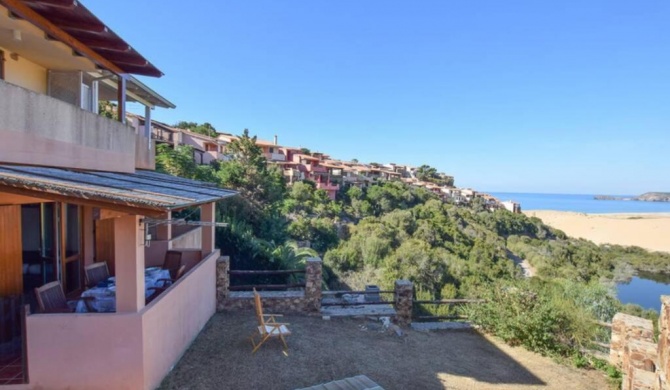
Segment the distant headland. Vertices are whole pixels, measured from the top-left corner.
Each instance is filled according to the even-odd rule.
[[[594,196],[594,199],[599,200],[612,200],[635,201],[658,202],[670,202],[670,192],[648,192],[641,195],[634,197],[624,197],[605,195],[598,195]]]

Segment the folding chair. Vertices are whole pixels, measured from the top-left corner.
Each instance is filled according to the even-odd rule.
[[[258,322],[257,332],[260,338],[258,342],[254,338],[258,335],[255,331],[250,338],[252,343],[253,348],[252,353],[255,353],[269,338],[279,338],[283,343],[285,353],[288,349],[288,346],[284,337],[290,335],[291,333],[287,327],[288,323],[280,323],[276,322],[275,317],[280,317],[283,315],[273,314],[264,314],[262,306],[261,298],[257,291],[254,288],[254,302],[256,314]]]

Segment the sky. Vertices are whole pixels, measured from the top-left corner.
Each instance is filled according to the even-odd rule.
[[[324,152],[336,158],[415,165],[428,164],[456,177],[456,186],[492,191],[561,193],[637,194],[649,191],[670,191],[670,4],[667,0],[458,1],[330,0],[160,1],[83,1],[84,5],[166,74],[161,79],[143,78],[144,82],[177,105],[175,110],[155,109],[154,119],[172,124],[182,120],[211,123],[219,131],[240,134],[244,128],[268,141],[276,134],[280,144]]]

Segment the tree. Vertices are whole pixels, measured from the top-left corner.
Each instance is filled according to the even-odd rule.
[[[174,127],[183,129],[187,129],[193,132],[216,138],[218,134],[215,128],[211,124],[207,122],[200,124],[194,122],[180,121],[174,125]]]

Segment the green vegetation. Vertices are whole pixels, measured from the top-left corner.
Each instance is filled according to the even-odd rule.
[[[366,188],[351,187],[340,191],[335,202],[311,182],[301,182],[287,188],[280,170],[266,161],[254,138],[246,131],[227,147],[232,160],[199,167],[193,161],[191,148],[181,146],[176,151],[165,145],[158,146],[157,169],[176,175],[208,181],[239,191],[241,196],[218,202],[218,220],[230,223],[228,229],[217,229],[217,245],[230,255],[232,269],[284,269],[304,266],[304,257],[319,254],[324,258],[326,281],[333,288],[351,287],[359,290],[363,284],[377,284],[388,290],[398,278],[411,279],[421,300],[457,298],[484,298],[487,303],[470,305],[460,309],[423,305],[415,309],[418,315],[445,315],[466,314],[473,322],[510,343],[522,345],[537,352],[583,360],[579,351],[603,333],[594,321],[609,321],[617,310],[653,318],[653,312],[646,312],[637,307],[620,305],[607,285],[613,280],[628,277],[635,271],[670,272],[670,255],[648,252],[642,249],[609,245],[600,246],[588,241],[568,238],[564,233],[543,224],[541,220],[502,210],[491,212],[475,201],[469,206],[459,206],[442,202],[431,192],[396,181],[379,181]],[[536,278],[526,279],[514,262],[525,258],[537,271]],[[434,169],[423,165],[419,170],[427,179],[436,180]]]
[[[416,170],[415,174],[417,178],[422,181],[432,182],[438,185],[445,186],[450,186],[450,187],[454,185],[454,181],[453,177],[444,175],[439,173],[436,168],[426,165],[422,165]]]
[[[207,122],[200,124],[194,122],[180,121],[172,126],[181,129],[186,129],[193,132],[216,138],[217,136],[217,132],[215,128],[211,124]]]

